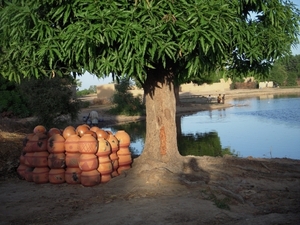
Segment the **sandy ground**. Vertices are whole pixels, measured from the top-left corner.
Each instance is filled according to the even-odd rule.
[[[263,224],[299,224],[300,218],[300,161],[289,159],[264,159],[225,157],[194,157],[188,156],[182,158],[182,173],[174,174],[162,167],[151,170],[139,170],[135,165],[139,160],[134,161],[131,169],[114,178],[110,182],[91,187],[85,187],[81,185],[59,184],[37,184],[20,179],[12,173],[8,176],[0,169],[0,225],[33,224],[123,224],[127,225],[136,224],[182,224],[186,225],[207,224]],[[1,164],[10,165],[10,171],[17,166],[13,160],[13,151],[20,154],[22,143],[22,127],[18,127],[18,132],[14,132],[1,121],[0,146]],[[226,93],[227,98],[270,95],[282,93],[300,93],[300,89],[291,90],[271,89],[262,91],[237,91]],[[178,107],[176,113],[189,113],[201,110],[211,110],[220,107],[232,107],[228,105],[200,103],[195,101]],[[91,106],[90,109],[83,110],[82,114],[92,109],[96,109],[102,112],[106,123],[127,122],[138,120],[143,118],[110,117],[104,113],[105,107]]]

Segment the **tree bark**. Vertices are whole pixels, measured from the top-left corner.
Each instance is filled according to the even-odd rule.
[[[144,91],[146,103],[146,137],[143,151],[141,155],[137,160],[138,163],[148,164],[147,169],[160,167],[164,167],[173,172],[179,171],[183,168],[180,162],[182,158],[178,151],[177,142],[177,136],[175,119],[176,117],[176,103],[174,91],[174,79],[172,71],[170,71],[163,69],[157,69],[148,73],[147,78],[144,84]]]
[[[174,85],[174,91],[176,102],[176,106],[179,106],[181,104],[180,99],[179,93],[180,89],[180,86],[178,85]]]

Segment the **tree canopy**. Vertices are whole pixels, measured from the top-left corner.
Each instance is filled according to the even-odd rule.
[[[20,80],[20,77],[43,76],[51,76],[86,70],[99,76],[104,76],[113,72],[122,75],[135,76],[144,82],[148,70],[160,67],[166,68],[171,67],[178,78],[206,76],[208,71],[225,67],[240,70],[252,70],[264,71],[275,59],[289,54],[291,45],[298,44],[299,11],[290,1],[274,0],[269,1],[253,0],[199,0],[193,1],[179,0],[175,1],[141,0],[129,1],[125,0],[107,1],[82,0],[34,1],[22,0],[2,1],[0,14],[1,50],[1,74],[11,80]]]

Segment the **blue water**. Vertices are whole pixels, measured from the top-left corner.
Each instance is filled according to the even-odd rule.
[[[216,133],[220,140],[222,149],[228,148],[240,157],[246,157],[250,156],[264,158],[287,158],[300,159],[300,95],[296,96],[271,96],[260,98],[235,99],[229,102],[233,107],[220,110],[203,111],[190,115],[181,117],[181,128],[182,136],[203,136],[212,132]],[[132,137],[130,148],[133,153],[137,155],[141,154],[144,144],[145,125],[145,121],[135,123],[133,128],[125,127],[120,126],[116,128],[104,128],[114,132],[120,129],[125,129]]]
[[[221,142],[222,148],[228,147],[236,152],[241,157],[254,156],[252,157],[281,158],[285,157],[288,158],[300,159],[300,97],[291,98],[284,97],[282,98],[266,98],[262,99],[258,98],[241,99],[237,99],[230,102],[234,106],[228,109],[199,112],[193,115],[183,117],[181,120],[182,131],[183,135],[200,133],[217,132]]]

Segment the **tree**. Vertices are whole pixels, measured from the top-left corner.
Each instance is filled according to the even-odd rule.
[[[205,79],[218,68],[228,68],[240,73],[251,70],[261,74],[267,74],[272,63],[277,59],[290,53],[291,45],[298,44],[299,11],[290,1],[274,0],[198,0],[194,1],[182,0],[120,0],[108,1],[80,0],[19,1],[15,0],[5,4],[0,13],[1,51],[5,53],[0,58],[2,75],[18,81],[20,77],[59,75],[71,71],[83,73],[85,69],[93,74],[104,76],[112,73],[122,76],[133,77],[141,83],[144,90],[146,106],[146,139],[143,153],[136,162],[144,164],[167,167],[173,171],[181,171],[180,156],[177,145],[175,118],[176,110],[175,106],[174,85],[182,80],[196,77]],[[250,18],[250,13],[256,13],[254,18]]]

